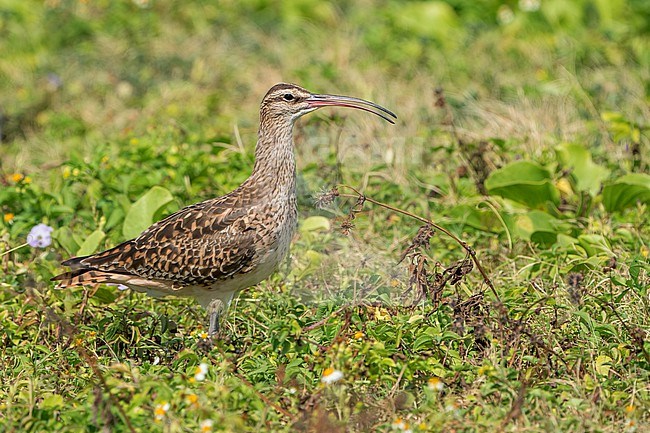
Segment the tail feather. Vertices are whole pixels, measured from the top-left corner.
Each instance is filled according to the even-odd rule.
[[[73,257],[63,262],[62,265],[70,267],[74,270],[81,269],[82,267],[97,268],[101,267],[113,270],[111,265],[115,262],[119,262],[123,252],[132,250],[132,248],[134,241],[130,240],[107,250],[92,255]]]
[[[64,261],[61,263],[63,266],[67,266],[71,268],[73,271],[76,270],[81,270],[82,265],[81,261],[91,256],[81,256],[77,257],[73,257],[69,259]]]
[[[102,283],[108,283],[115,282],[111,275],[104,272],[90,269],[78,269],[72,271],[63,273],[52,278],[51,281],[58,281],[59,283],[57,287],[61,289],[69,287],[89,285],[94,285]]]

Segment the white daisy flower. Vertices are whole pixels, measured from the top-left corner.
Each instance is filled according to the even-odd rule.
[[[194,378],[197,381],[204,381],[208,372],[208,364],[206,363],[201,363],[196,368]]]
[[[338,381],[342,379],[344,376],[342,372],[333,368],[327,368],[323,373],[323,375],[321,379],[322,382],[326,384],[330,384]]]

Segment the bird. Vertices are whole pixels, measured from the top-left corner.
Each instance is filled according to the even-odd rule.
[[[225,195],[187,206],[152,225],[135,238],[96,254],[71,258],[61,263],[71,269],[52,278],[60,288],[102,284],[121,285],[154,297],[164,297],[170,295],[193,298],[209,312],[208,335],[213,336],[219,332],[220,318],[238,292],[261,282],[272,274],[287,254],[297,226],[296,167],[293,138],[293,127],[296,120],[306,114],[327,106],[349,107],[372,113],[393,124],[398,117],[389,110],[372,102],[348,96],[312,93],[295,84],[280,83],[271,87],[261,102],[258,136],[252,173],[240,186]]]

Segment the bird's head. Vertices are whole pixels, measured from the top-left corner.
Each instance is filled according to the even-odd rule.
[[[301,87],[294,84],[280,83],[273,86],[267,93],[263,99],[261,106],[261,110],[263,117],[267,117],[274,120],[289,120],[292,122],[298,118],[321,107],[328,106],[338,106],[354,108],[366,111],[374,114],[393,124],[397,116],[389,110],[374,103],[362,99],[339,95],[317,94],[312,93]]]

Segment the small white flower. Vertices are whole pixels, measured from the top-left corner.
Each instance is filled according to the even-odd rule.
[[[155,356],[153,363],[153,365],[158,365],[160,362],[160,358],[159,356]]]
[[[154,410],[155,419],[158,420],[163,420],[170,408],[170,404],[168,402],[164,402],[157,405]]]
[[[322,375],[321,381],[326,384],[330,384],[336,382],[340,380],[344,377],[343,373],[339,370],[338,370],[331,368],[327,368],[323,373],[323,377]]]
[[[213,425],[213,421],[210,419],[204,419],[200,424],[200,432],[203,433],[210,433],[212,430]]]
[[[150,5],[150,1],[148,0],[132,0],[133,4],[137,5],[136,6],[145,9],[143,8],[148,8]]]
[[[457,403],[449,403],[445,406],[444,410],[447,412],[452,414],[456,416],[459,415],[459,405],[458,407]]]
[[[208,372],[208,364],[204,363],[201,363],[196,369],[195,373],[194,378],[196,381],[204,381]]]
[[[500,24],[505,25],[509,24],[513,21],[514,21],[515,16],[513,11],[507,5],[503,5],[498,9],[497,14],[497,20],[498,20]]]
[[[519,7],[522,11],[527,12],[534,12],[538,10],[539,10],[541,4],[541,0],[519,0]]]
[[[409,429],[409,424],[400,417],[398,417],[393,421],[392,426],[395,429],[397,429],[404,432],[405,433],[409,433],[413,432]]]
[[[433,377],[428,380],[428,385],[427,385],[429,389],[439,392],[443,390],[445,385],[443,381],[438,377]]]

